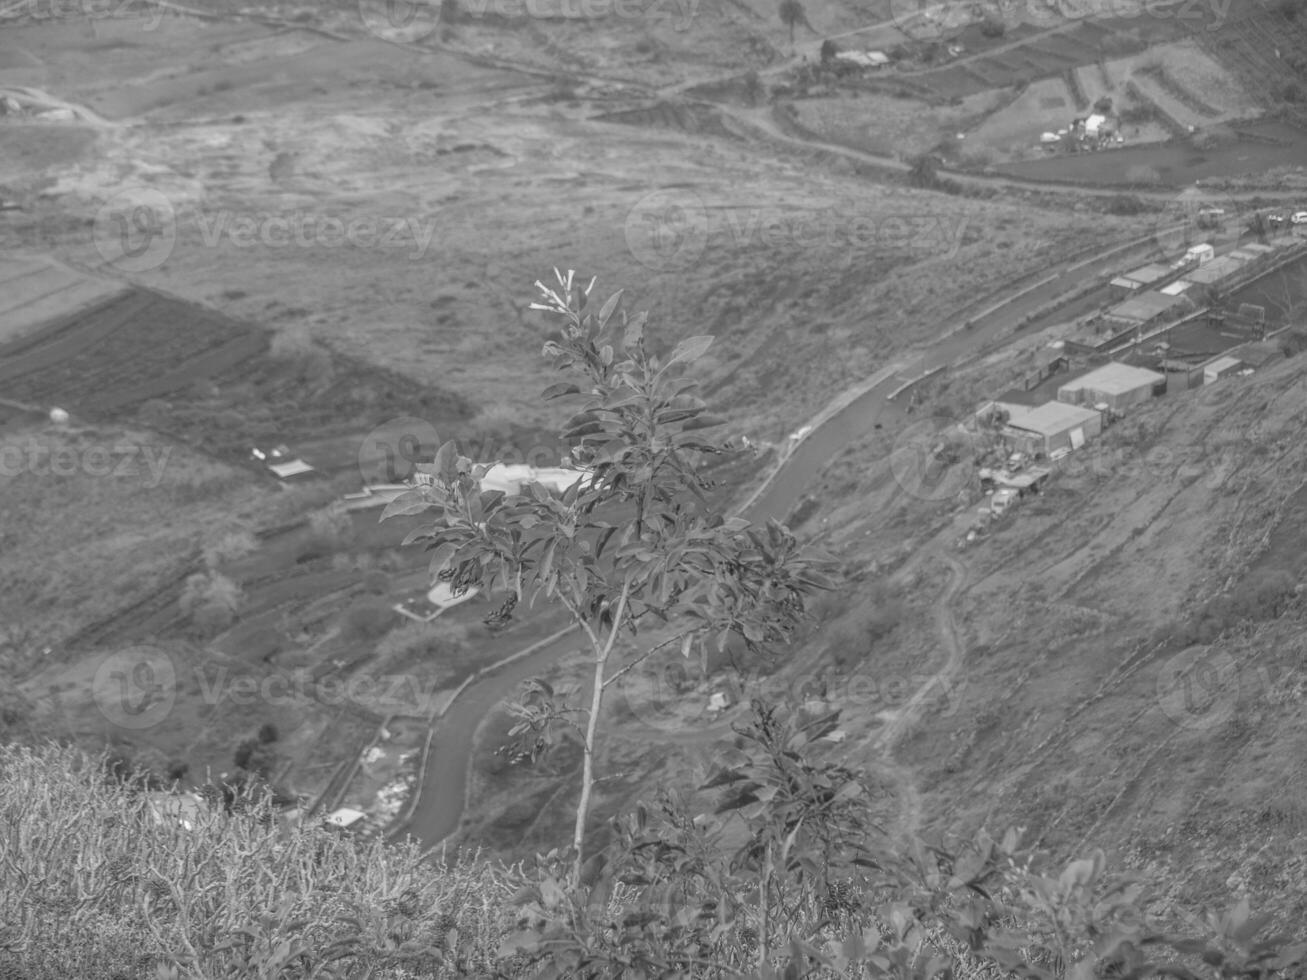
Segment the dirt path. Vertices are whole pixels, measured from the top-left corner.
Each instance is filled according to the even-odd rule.
[[[936,545],[928,553],[948,566],[951,573],[951,580],[934,605],[933,613],[941,644],[946,653],[946,660],[931,678],[924,682],[906,703],[880,731],[872,743],[875,748],[887,755],[920,715],[927,699],[937,687],[942,686],[946,692],[951,689],[951,681],[961,668],[965,649],[959,637],[952,604],[966,584],[968,576],[967,569],[959,560]]]

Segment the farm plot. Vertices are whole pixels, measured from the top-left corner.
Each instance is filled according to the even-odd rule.
[[[1006,94],[1000,91],[991,91],[965,97],[960,106],[931,107],[916,101],[877,95],[863,96],[856,100],[807,99],[795,103],[799,121],[806,128],[826,138],[877,154],[900,154],[910,157],[931,150],[940,140],[942,135],[966,130],[977,119],[985,117],[1001,104]]]
[[[195,305],[143,289],[133,289],[82,314],[66,318],[0,353],[9,354],[0,361],[0,380],[14,397],[36,401],[53,398],[92,415],[138,402],[204,377],[205,370],[216,366],[214,358],[199,359],[222,349],[243,357],[263,343],[259,328],[237,322]]]
[[[1064,81],[1058,77],[1041,80],[1029,86],[1023,94],[1004,109],[991,116],[969,134],[968,141],[975,143],[981,143],[997,153],[1007,155],[1023,153],[1032,147],[1037,147],[1041,132],[1060,129],[1069,123],[1074,103]]]
[[[114,281],[89,278],[39,257],[0,257],[0,356],[3,356],[3,346],[22,337],[42,324],[62,315],[94,305],[122,292],[126,287]]]
[[[251,447],[287,442],[323,475],[358,468],[358,450],[369,430],[388,420],[410,416],[430,423],[437,433],[452,433],[474,415],[473,407],[464,399],[435,385],[423,385],[405,377],[309,341],[298,349],[265,354],[258,352],[238,362],[233,358],[204,375],[209,384],[175,386],[167,400],[157,397],[139,408],[141,423],[149,426],[160,423],[179,438],[223,458],[246,460]],[[197,359],[188,362],[185,371],[202,362]]]

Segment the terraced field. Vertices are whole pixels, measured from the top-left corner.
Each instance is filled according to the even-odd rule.
[[[0,383],[9,397],[39,403],[61,404],[88,415],[105,415],[168,393],[237,365],[266,349],[269,337],[265,329],[240,323],[213,311],[149,290],[134,288],[118,293],[86,310],[59,318],[31,334],[0,345]]]
[[[0,258],[0,345],[17,340],[49,319],[102,302],[123,292],[126,287],[116,281],[86,277],[42,257],[8,256]]]

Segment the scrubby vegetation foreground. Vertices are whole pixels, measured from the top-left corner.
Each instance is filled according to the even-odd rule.
[[[248,797],[202,812],[188,824],[166,814],[144,785],[71,748],[0,746],[0,973],[6,980],[164,978],[673,977],[1073,977],[1283,978],[1300,976],[1307,945],[1261,935],[1270,915],[1252,916],[1245,901],[1224,912],[1193,915],[1182,935],[1149,920],[1146,882],[1110,874],[1099,852],[1060,868],[1022,849],[1015,830],[997,842],[984,835],[945,848],[916,841],[892,845],[864,822],[857,774],[810,758],[806,749],[831,720],[779,713],[759,705],[739,741],[747,748],[713,780],[725,794],[718,814],[694,816],[670,796],[617,820],[617,842],[589,862],[583,883],[572,887],[566,853],[513,867],[468,854],[435,867],[413,845],[357,844],[322,827],[289,827],[273,819],[270,800]],[[744,844],[733,852],[721,847],[720,833],[731,822],[747,828]]]

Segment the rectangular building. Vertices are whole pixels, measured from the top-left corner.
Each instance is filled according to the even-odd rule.
[[[1166,376],[1160,373],[1122,363],[1112,362],[1060,387],[1058,391],[1058,400],[1067,404],[1090,405],[1105,402],[1114,412],[1121,412],[1150,400],[1155,395],[1165,391]]]
[[[1216,258],[1199,267],[1192,269],[1184,276],[1192,282],[1204,285],[1209,285],[1218,283],[1239,271],[1244,263],[1234,257],[1227,255]]]
[[[1148,286],[1170,276],[1173,272],[1167,266],[1155,263],[1151,263],[1130,272],[1125,273],[1124,277],[1139,283],[1144,286]]]
[[[1171,296],[1178,296],[1193,285],[1189,280],[1183,279],[1179,279],[1161,288],[1158,292],[1164,295]]]
[[[1180,304],[1187,304],[1185,297],[1181,295],[1168,295],[1152,290],[1141,292],[1130,299],[1109,309],[1104,315],[1108,319],[1129,325],[1143,325],[1151,323],[1173,312],[1178,315]]]
[[[1018,451],[1046,456],[1057,450],[1078,448],[1088,440],[1100,434],[1102,429],[1102,414],[1092,409],[1056,401],[1046,403],[1035,408],[1013,413],[1002,433]]]
[[[1243,367],[1242,363],[1238,358],[1226,356],[1211,362],[1204,366],[1203,377],[1204,384],[1209,384],[1235,373]]]

